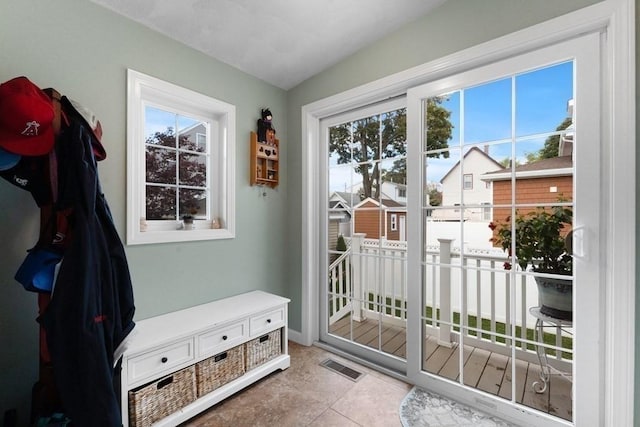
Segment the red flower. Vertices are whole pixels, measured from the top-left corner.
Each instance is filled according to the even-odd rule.
[[[504,269],[507,270],[511,270],[512,266],[511,263],[507,262],[506,261],[503,265]]]
[[[495,223],[491,222],[488,225],[488,226],[492,231],[496,229],[497,227]]]

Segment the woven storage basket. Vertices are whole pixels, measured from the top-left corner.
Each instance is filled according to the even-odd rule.
[[[250,341],[245,344],[246,348],[246,371],[256,368],[256,367],[281,354],[281,337],[280,328],[265,335]]]
[[[147,427],[159,420],[177,411],[192,402],[196,399],[195,367],[191,366],[137,389],[129,392],[129,411],[130,425],[133,427]]]
[[[224,352],[204,360],[196,364],[197,395],[200,397],[243,375],[245,371],[244,366],[244,346],[240,345]]]

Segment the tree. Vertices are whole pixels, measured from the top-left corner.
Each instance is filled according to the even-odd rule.
[[[499,162],[504,168],[510,168],[511,166],[511,159],[510,157],[506,157]],[[515,164],[516,167],[521,165],[521,162],[516,159]],[[528,160],[530,155],[531,154],[527,153],[526,152],[526,156]]]
[[[406,158],[401,158],[393,162],[393,167],[387,171],[381,170],[379,160],[390,159],[406,155],[406,108],[395,111],[365,118],[329,128],[329,147],[331,155],[337,155],[337,164],[347,164],[356,163],[355,170],[362,178],[362,198],[372,197],[376,199],[380,197],[381,184],[383,180],[401,183],[406,183]],[[441,97],[435,97],[427,100],[426,122],[427,126],[427,147],[429,157],[449,157],[449,153],[446,149],[452,132],[453,126],[449,120],[451,113],[441,105],[445,98]]]
[[[146,142],[146,182],[157,184],[170,184],[165,186],[147,185],[146,192],[146,216],[147,220],[176,219],[177,214],[176,195],[178,190],[179,208],[181,214],[192,213],[197,210],[203,193],[201,189],[185,188],[176,189],[176,164],[178,169],[179,184],[191,187],[200,187],[204,189],[206,182],[206,165],[200,161],[198,153],[204,151],[203,147],[197,145],[188,134],[180,134],[178,140],[179,150],[176,150],[176,135],[172,127],[168,127],[165,132],[157,132],[147,138]]]
[[[441,206],[442,202],[442,192],[439,191],[435,188],[433,188],[428,191],[429,199],[429,205],[432,206]]]
[[[528,162],[538,161],[544,159],[558,157],[559,154],[558,149],[559,147],[560,135],[553,135],[548,137],[545,141],[543,148],[536,153],[530,156],[528,154]],[[572,123],[572,118],[567,116],[563,121],[556,129],[556,131],[561,131],[567,129]]]

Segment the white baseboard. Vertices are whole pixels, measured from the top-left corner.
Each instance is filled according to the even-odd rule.
[[[289,340],[301,345],[306,345],[303,340],[303,337],[301,332],[290,329],[288,329],[288,338]]]

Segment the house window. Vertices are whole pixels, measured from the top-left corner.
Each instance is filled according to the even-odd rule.
[[[463,177],[463,189],[466,190],[472,190],[473,188],[473,174],[464,174]]]
[[[204,148],[206,147],[207,135],[204,133],[196,133],[196,146],[199,148]]]
[[[234,204],[235,124],[235,107],[209,97],[137,72],[128,70],[128,175],[127,244],[136,244],[231,238],[235,232]]]
[[[484,221],[491,221],[492,219],[492,210],[490,206],[491,206],[489,202],[482,202],[481,205],[483,206],[482,209],[482,217]]]
[[[393,231],[397,231],[397,214],[391,214],[390,217],[390,230]]]
[[[406,198],[406,189],[404,188],[400,189],[399,187],[397,190],[397,197],[400,198]]]

